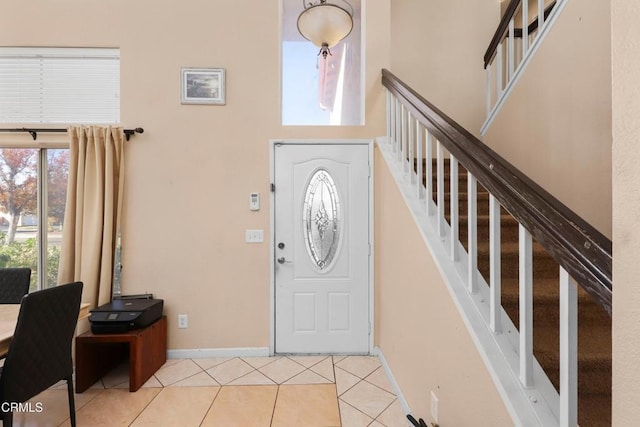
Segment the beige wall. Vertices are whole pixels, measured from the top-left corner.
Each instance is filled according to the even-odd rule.
[[[511,425],[512,421],[450,296],[383,160],[376,149],[375,212],[376,344],[381,348],[406,399],[415,416],[430,420],[430,390],[439,398],[439,424],[452,426],[475,425],[480,418],[483,425]],[[494,0],[431,2],[404,0],[393,0],[391,14],[392,72],[435,105],[471,131],[477,134],[484,119],[484,77],[482,58],[499,18],[499,3]],[[460,402],[464,402],[464,410],[460,410]]]
[[[487,144],[607,236],[611,237],[611,115],[610,24],[609,20],[610,2],[598,0],[569,1],[569,2],[527,69],[484,139]]]
[[[376,245],[375,258],[376,296],[376,341],[390,365],[397,381],[415,416],[430,420],[430,390],[438,396],[439,424],[445,426],[466,426],[479,424],[489,426],[507,426],[512,422],[500,397],[438,271],[422,238],[378,149],[376,149],[375,167]]]
[[[640,140],[640,85],[638,81],[638,70],[640,66],[640,28],[637,24],[640,19],[640,3],[635,0],[619,0],[612,3],[611,23],[612,35],[613,163],[613,230],[614,252],[613,277],[614,283],[613,308],[613,426],[639,425],[640,421],[640,407],[638,400],[640,393],[640,297],[638,282],[640,275],[640,264],[638,260],[640,252],[640,230],[638,223],[640,208],[640,150],[638,144]]]
[[[495,0],[461,0],[435,1],[393,0],[391,17],[392,65],[391,71],[430,102],[470,131],[477,135],[484,120],[485,104],[485,75],[483,69],[483,57],[499,21],[500,15],[500,4]]]
[[[342,128],[285,128],[280,125],[279,0],[255,2],[215,1],[171,2],[114,0],[107,2],[30,0],[19,2],[0,1],[0,45],[13,46],[104,46],[121,48],[121,118],[126,127],[142,126],[146,131],[127,144],[126,204],[123,227],[123,289],[125,293],[151,292],[165,300],[165,312],[169,317],[169,348],[176,349],[247,347],[269,347],[269,244],[244,244],[245,229],[264,229],[268,241],[269,225],[269,158],[268,143],[271,138],[370,138],[384,134],[384,95],[380,83],[380,68],[389,67],[389,0],[366,2],[366,126]],[[227,76],[227,106],[180,105],[180,67],[226,67]],[[248,211],[248,195],[256,190],[262,194],[261,211]],[[189,329],[177,330],[177,313],[189,314]]]

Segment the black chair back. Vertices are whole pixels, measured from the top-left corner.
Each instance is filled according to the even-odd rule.
[[[78,318],[83,285],[81,281],[30,293],[23,297],[16,327],[0,376],[0,402],[24,402],[63,379],[68,381],[70,397],[70,407],[73,406],[72,375],[73,370],[72,359],[72,342]]]
[[[17,304],[21,302],[22,297],[28,293],[30,284],[31,269],[27,268],[2,268],[0,271],[0,304]]]

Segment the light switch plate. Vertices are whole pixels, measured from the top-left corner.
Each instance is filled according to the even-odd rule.
[[[264,240],[264,231],[260,229],[256,230],[247,229],[246,231],[246,235],[245,239],[246,243],[262,243]]]

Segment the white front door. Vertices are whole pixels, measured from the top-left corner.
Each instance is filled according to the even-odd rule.
[[[313,144],[275,143],[274,148],[274,172],[275,184],[274,205],[275,333],[275,353],[369,353],[369,344],[370,208],[369,146],[365,144]]]

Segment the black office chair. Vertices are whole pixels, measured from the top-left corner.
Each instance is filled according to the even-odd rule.
[[[27,268],[2,268],[0,271],[0,304],[17,304],[21,302],[22,297],[28,293],[30,284],[31,269]]]
[[[78,319],[83,283],[76,282],[30,293],[23,297],[13,338],[8,351],[4,365],[0,371],[0,412],[4,427],[12,426],[13,413],[2,411],[10,407],[4,402],[25,402],[61,380],[67,381],[71,425],[75,427],[75,407],[72,374],[73,370],[72,359],[72,341]]]

